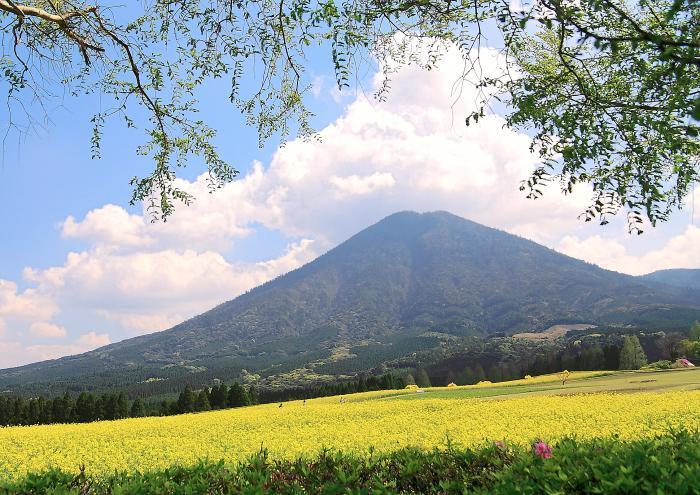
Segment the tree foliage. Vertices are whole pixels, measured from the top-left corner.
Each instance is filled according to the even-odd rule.
[[[257,130],[262,142],[273,136],[312,136],[311,113],[306,103],[311,82],[307,64],[311,52],[328,53],[339,88],[348,87],[366,64],[378,59],[385,79],[376,96],[383,99],[391,88],[391,74],[404,64],[430,69],[438,65],[447,45],[456,47],[464,58],[464,71],[454,76],[458,83],[475,85],[479,90],[478,110],[467,116],[467,123],[478,121],[496,99],[508,103],[507,125],[533,133],[532,146],[543,162],[522,186],[532,198],[542,195],[544,184],[558,180],[566,193],[579,182],[593,185],[594,197],[583,217],[602,221],[621,210],[627,211],[631,229],[641,231],[642,222],[666,220],[698,180],[698,145],[700,41],[700,5],[694,0],[578,0],[525,0],[517,3],[504,0],[235,0],[150,0],[133,19],[127,11],[84,0],[0,0],[4,52],[0,64],[10,100],[21,104],[49,99],[58,82],[74,94],[98,92],[111,97],[112,106],[94,113],[93,154],[99,156],[102,131],[108,118],[121,118],[128,127],[141,127],[147,138],[137,152],[153,158],[154,172],[144,177],[134,177],[132,202],[145,201],[155,215],[169,216],[176,200],[188,203],[192,198],[175,184],[176,170],[199,156],[208,169],[212,190],[233,179],[238,172],[214,148],[215,131],[198,116],[197,91],[210,79],[230,78],[230,100]],[[502,75],[483,70],[481,62],[487,31],[500,34],[490,45],[500,50]]]
[[[234,382],[229,391],[228,396],[227,405],[230,407],[240,407],[247,406],[251,404],[250,398],[246,389],[241,385],[237,382]]]
[[[690,330],[689,334],[690,340],[700,342],[700,321],[695,321],[691,327]]]
[[[698,120],[700,116],[700,102],[698,70],[700,63],[700,9],[695,1],[624,2],[589,0],[578,2],[549,0],[538,2],[520,18],[523,24],[532,19],[545,26],[534,37],[513,27],[513,52],[523,76],[505,83],[514,110],[508,117],[509,125],[534,129],[533,145],[544,161],[524,187],[532,197],[540,196],[542,184],[558,177],[565,192],[571,192],[575,184],[586,181],[593,185],[594,201],[584,214],[586,221],[598,217],[606,224],[608,216],[625,207],[631,229],[640,230],[645,218],[653,224],[666,219],[673,208],[682,206],[682,201],[698,179]]]
[[[647,364],[647,357],[642,347],[638,337],[635,335],[633,336],[625,337],[622,348],[620,352],[620,363],[619,368],[622,370],[636,370]]]

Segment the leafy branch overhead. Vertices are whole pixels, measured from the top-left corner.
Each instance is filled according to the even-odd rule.
[[[176,200],[187,203],[193,198],[175,185],[176,170],[199,158],[207,167],[212,190],[235,178],[236,170],[220,156],[213,144],[216,132],[198,117],[197,90],[209,79],[229,78],[231,101],[257,130],[262,143],[274,136],[312,136],[312,115],[306,104],[310,82],[308,63],[311,53],[328,53],[339,88],[350,86],[362,65],[378,59],[385,77],[376,97],[387,97],[393,72],[404,65],[415,64],[427,70],[439,64],[447,46],[455,46],[464,58],[466,70],[454,75],[458,83],[475,85],[480,96],[478,111],[466,116],[467,124],[480,120],[495,102],[505,103],[507,125],[528,132],[542,163],[521,187],[532,198],[540,197],[548,183],[558,182],[567,193],[578,183],[591,183],[594,196],[583,218],[606,223],[611,215],[626,211],[631,230],[641,231],[642,223],[664,221],[682,203],[699,179],[698,121],[700,117],[700,6],[696,0],[381,0],[199,0],[150,0],[137,10],[72,0],[0,0],[4,50],[0,63],[9,99],[32,115],[60,84],[74,94],[100,92],[111,97],[112,106],[95,114],[92,153],[99,157],[103,125],[109,118],[122,118],[128,127],[143,127],[149,139],[137,151],[152,158],[155,167],[150,175],[134,178],[132,202],[145,201],[155,215],[169,216]],[[483,50],[487,44],[500,51],[501,75],[482,70]]]

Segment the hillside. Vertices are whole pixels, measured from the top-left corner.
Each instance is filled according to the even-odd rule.
[[[669,269],[667,270],[659,270],[640,277],[645,280],[650,281],[663,283],[672,286],[683,288],[687,288],[700,289],[700,269]]]
[[[311,373],[315,365],[354,359],[353,367],[344,372],[360,371],[442,343],[441,336],[483,336],[541,330],[561,323],[682,326],[700,317],[700,297],[698,293],[606,270],[561,254],[530,241],[443,212],[425,213],[402,212],[391,216],[366,229],[310,263],[169,330],[120,342],[82,355],[0,371],[0,390],[59,390],[86,386],[95,389],[143,383],[200,381],[238,376],[243,370],[265,377],[303,370]]]

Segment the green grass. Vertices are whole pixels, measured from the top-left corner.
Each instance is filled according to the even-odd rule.
[[[690,390],[700,389],[700,368],[651,371],[629,371],[601,372],[601,376],[597,376],[570,380],[563,385],[559,382],[535,385],[530,385],[526,383],[500,386],[497,382],[492,385],[478,388],[458,388],[452,389],[443,387],[425,388],[423,393],[378,397],[382,399],[411,400],[420,400],[426,398],[444,398],[448,399],[461,398],[467,399],[474,398],[487,398],[523,394],[537,394],[556,395],[580,393],[609,392],[625,393],[647,391]]]

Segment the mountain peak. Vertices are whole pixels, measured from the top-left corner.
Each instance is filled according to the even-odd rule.
[[[100,376],[101,383],[192,380],[192,374],[221,378],[236,376],[244,369],[262,376],[276,375],[309,366],[317,373],[346,373],[365,370],[421,349],[426,341],[419,336],[429,333],[487,337],[492,334],[541,330],[558,323],[641,324],[660,321],[675,326],[700,318],[699,296],[604,269],[569,257],[535,243],[442,211],[420,213],[404,210],[384,218],[308,264],[194,318],[165,331],[120,342],[86,354],[0,372],[0,387],[29,382],[51,384],[77,380],[86,374]],[[338,349],[368,352],[351,367],[338,364]],[[667,311],[675,305],[684,307],[680,312]]]

